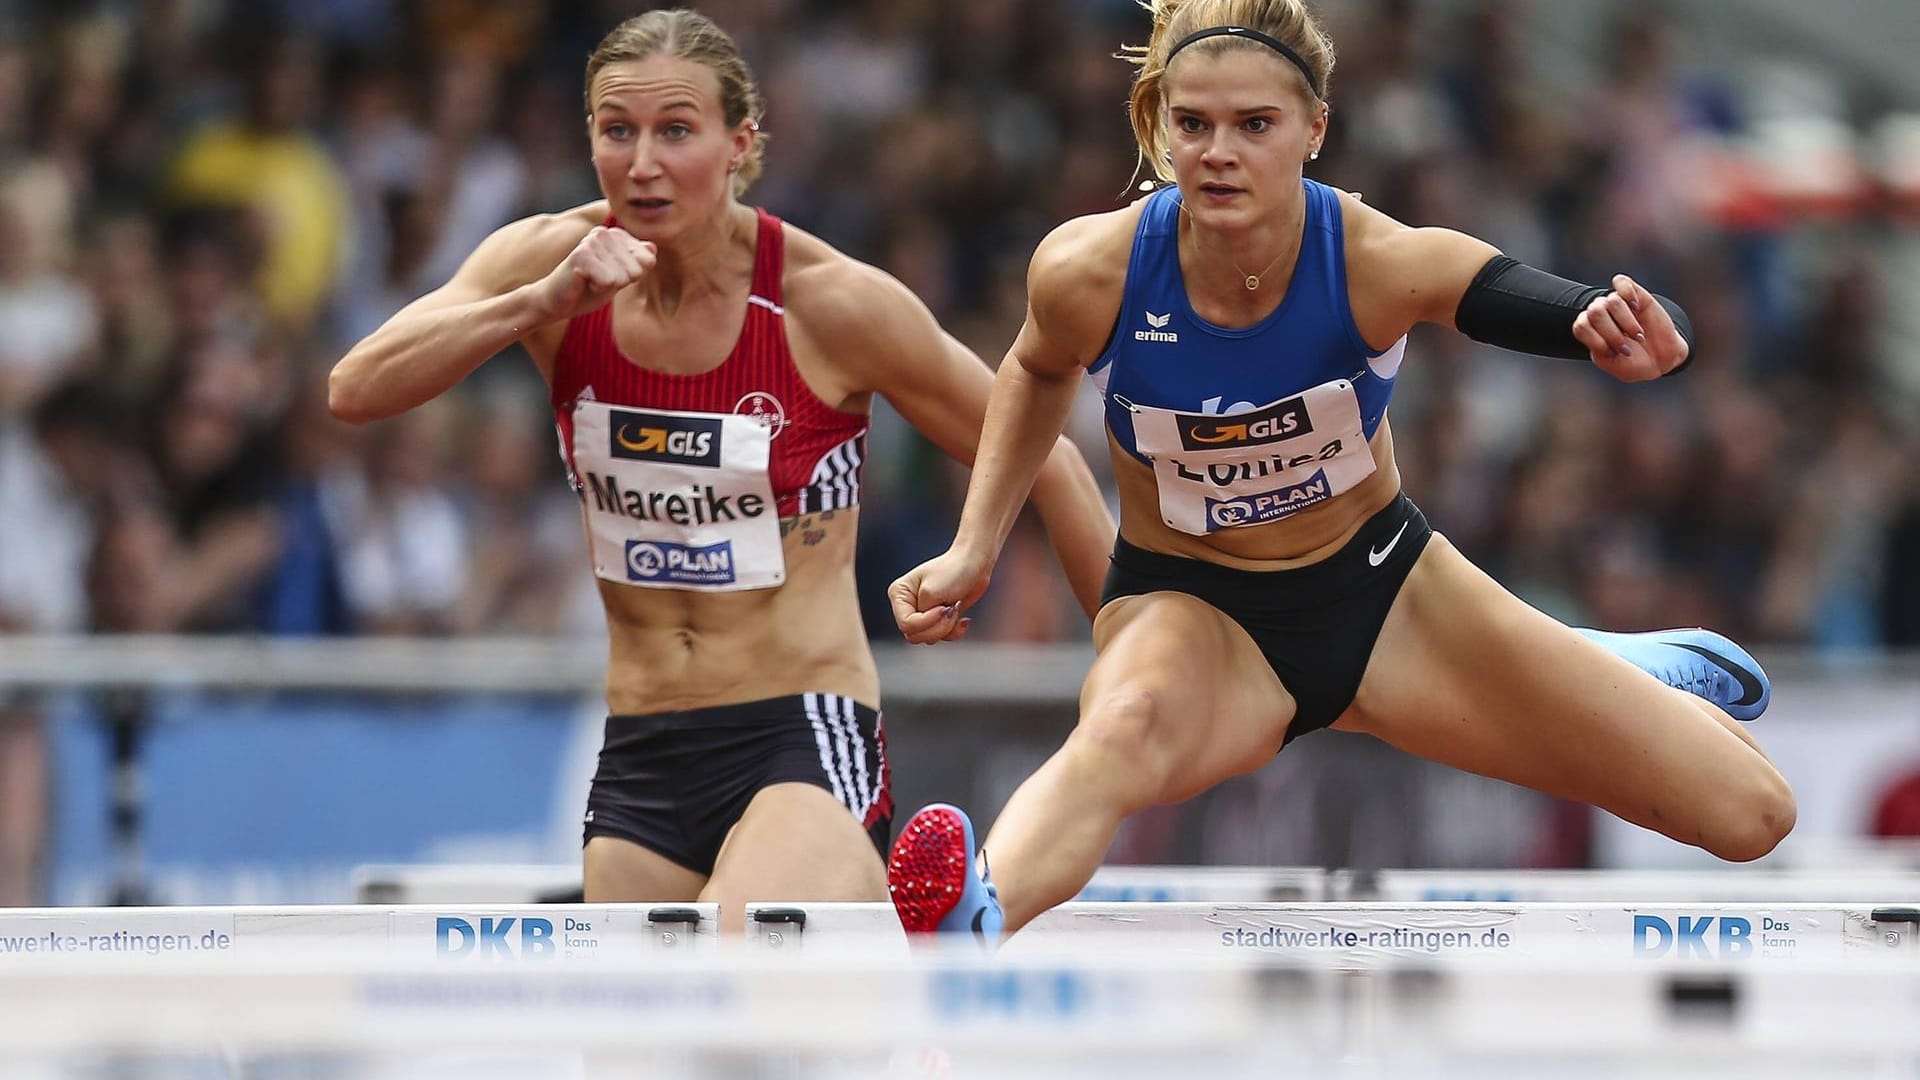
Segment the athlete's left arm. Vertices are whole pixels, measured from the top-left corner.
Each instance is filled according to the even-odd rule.
[[[1450,229],[1409,227],[1349,196],[1343,199],[1344,220],[1350,234],[1347,246],[1349,293],[1363,336],[1373,330],[1390,343],[1417,322],[1428,322],[1456,329],[1481,342],[1536,355],[1587,360],[1622,381],[1642,381],[1671,374],[1683,367],[1691,354],[1691,327],[1677,303],[1654,295],[1625,274],[1614,275],[1610,289],[1579,284],[1519,263],[1484,241]]]
[[[809,333],[834,344],[833,358],[856,389],[881,393],[910,424],[950,456],[971,468],[977,452],[995,375],[983,360],[942,328],[921,300],[894,277],[872,267],[850,262],[837,270],[845,276],[844,286],[808,305]],[[1030,494],[1073,592],[1090,619],[1097,611],[1115,527],[1099,487],[1079,450],[1063,436],[1057,440],[1037,476]]]

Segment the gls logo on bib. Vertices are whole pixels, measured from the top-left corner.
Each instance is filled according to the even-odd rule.
[[[714,467],[718,467],[721,456],[721,421],[714,419],[631,411],[616,408],[609,410],[608,422],[611,435],[609,453],[612,458]]]
[[[1267,444],[1310,433],[1315,429],[1302,397],[1295,396],[1254,412],[1217,416],[1181,414],[1176,417],[1178,434],[1183,447],[1188,450],[1224,449]]]

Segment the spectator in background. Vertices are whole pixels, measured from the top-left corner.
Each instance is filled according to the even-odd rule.
[[[366,64],[349,73],[345,97],[347,108],[336,142],[346,162],[356,244],[340,281],[343,309],[336,335],[349,343],[375,328],[409,300],[450,277],[462,260],[489,232],[523,212],[528,166],[512,144],[496,133],[502,74],[492,57],[469,42],[446,46],[436,61],[424,92],[424,123],[414,120],[399,70],[385,63]]]
[[[339,543],[342,579],[351,620],[361,633],[436,634],[449,632],[468,568],[470,536],[452,493],[452,477],[447,467],[451,439],[486,430],[467,424],[459,401],[435,402],[372,428],[367,434],[367,451],[363,470],[336,476],[338,483],[328,494],[333,534]]]
[[[448,617],[453,633],[557,634],[563,632],[572,608],[564,599],[591,592],[590,577],[579,565],[578,507],[567,494],[555,457],[545,452],[553,436],[545,417],[526,408],[526,397],[498,396],[476,400],[464,427],[488,433],[464,448],[458,464],[458,510],[470,558],[460,594]]]
[[[97,312],[99,324],[98,365],[101,379],[124,401],[151,399],[158,391],[175,328],[158,229],[152,219],[139,211],[111,208],[88,223],[89,241],[83,259],[83,281]]]
[[[16,147],[25,143],[28,131],[29,105],[32,83],[30,62],[26,48],[13,27],[0,27],[0,146]]]
[[[342,256],[341,239],[346,218],[346,186],[336,162],[307,127],[320,83],[319,57],[309,40],[279,34],[247,51],[245,107],[240,116],[216,121],[191,136],[172,165],[169,196],[176,205],[240,208],[262,258],[256,282],[268,313],[280,327],[297,334],[309,329],[336,277]]]
[[[1769,104],[1690,55],[1685,20],[1641,2],[1606,11],[1592,41],[1564,35],[1521,0],[1378,0],[1329,6],[1348,46],[1341,117],[1316,174],[1411,222],[1463,225],[1528,260],[1580,268],[1626,261],[1689,308],[1706,342],[1688,386],[1631,400],[1599,393],[1561,402],[1579,371],[1520,371],[1471,344],[1417,337],[1400,401],[1411,492],[1447,519],[1452,537],[1558,612],[1577,613],[1628,571],[1653,621],[1672,625],[1706,609],[1776,641],[1848,646],[1920,639],[1909,574],[1913,512],[1867,513],[1845,538],[1848,554],[1807,570],[1803,502],[1848,435],[1849,386],[1865,387],[1897,439],[1914,381],[1889,377],[1900,341],[1886,328],[1908,308],[1877,249],[1898,239],[1830,230],[1819,245],[1789,213],[1719,215],[1686,183],[1688,142],[1743,135]],[[493,223],[592,199],[573,66],[626,7],[608,1],[546,7],[485,0],[190,5],[173,1],[26,10],[0,38],[0,423],[24,423],[36,397],[77,370],[96,370],[131,417],[153,415],[182,355],[240,350],[273,390],[247,407],[254,431],[276,425],[318,354],[300,339],[320,312],[333,347],[358,338],[434,280]],[[1022,313],[1025,281],[1006,253],[1030,250],[1047,224],[1118,205],[1133,150],[1110,117],[1125,97],[1125,75],[1107,57],[1138,15],[1127,0],[991,0],[959,8],[875,0],[823,8],[794,1],[716,0],[772,90],[770,167],[760,189],[770,209],[908,277],[979,352],[996,356]],[[920,558],[928,521],[953,513],[956,494],[929,453],[895,453],[871,481],[921,496],[876,500],[862,531],[862,579],[883,582]],[[1523,457],[1566,428],[1636,434],[1588,448],[1619,467],[1581,471]],[[1908,506],[1907,482],[1868,462],[1847,497],[1869,506]],[[328,489],[363,470],[370,444],[346,440],[330,456]],[[466,504],[457,474],[443,471],[439,496]],[[268,466],[260,488],[307,483]],[[237,594],[214,625],[245,625]],[[1569,179],[1590,175],[1603,195],[1582,199]],[[1847,72],[1818,87],[1833,101]],[[1603,537],[1594,559],[1576,538]]]
[[[448,48],[433,69],[428,101],[425,152],[416,158],[417,182],[410,201],[402,208],[395,229],[402,241],[390,270],[410,298],[452,277],[466,256],[495,229],[521,212],[527,184],[527,167],[511,143],[497,133],[503,74],[493,58],[470,44]]]
[[[94,542],[96,502],[105,491],[115,465],[117,429],[107,414],[108,399],[101,387],[70,380],[41,397],[28,424],[0,425],[0,633],[74,633],[84,629],[87,617],[86,566]],[[0,690],[0,908],[35,902],[47,800],[45,739],[37,700]]]
[[[46,390],[94,360],[99,331],[95,304],[85,288],[70,276],[69,249],[73,216],[72,192],[60,171],[42,162],[17,167],[0,181],[0,424],[25,417]]]
[[[346,591],[343,551],[347,540],[340,531],[345,525],[331,509],[331,493],[358,468],[359,432],[334,422],[326,406],[326,381],[316,372],[308,373],[294,395],[281,429],[278,450],[287,467],[275,500],[283,538],[259,599],[259,628],[267,633],[294,635],[342,635],[357,629]]]
[[[153,610],[164,629],[178,632],[237,631],[253,626],[256,592],[280,552],[282,526],[273,504],[282,471],[269,425],[278,421],[279,409],[261,410],[280,395],[261,376],[257,359],[239,342],[212,338],[176,356],[173,370],[150,416],[149,451],[154,483],[151,492],[170,525],[164,566]]]
[[[1920,647],[1920,482],[1916,482],[1913,469],[1909,468],[1896,490],[1899,494],[1894,501],[1895,509],[1888,532],[1882,539],[1881,560],[1885,569],[1879,597],[1880,624],[1884,643],[1894,647]],[[1904,441],[1904,460],[1912,462],[1920,451],[1920,441],[1909,435]]]

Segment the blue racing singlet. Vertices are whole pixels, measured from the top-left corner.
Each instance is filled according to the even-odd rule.
[[[1182,196],[1176,186],[1149,195],[1136,231],[1115,335],[1088,373],[1103,394],[1108,427],[1123,450],[1155,469],[1166,523],[1194,535],[1275,520],[1351,488],[1373,470],[1369,440],[1386,412],[1406,338],[1380,353],[1369,348],[1353,322],[1348,297],[1339,195],[1333,188],[1303,178],[1306,209],[1302,245],[1287,293],[1274,312],[1254,326],[1232,330],[1204,321],[1191,308],[1176,247]]]

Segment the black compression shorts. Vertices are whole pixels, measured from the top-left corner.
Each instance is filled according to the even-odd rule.
[[[892,809],[889,769],[881,717],[875,710],[838,694],[802,694],[753,702],[674,712],[609,716],[584,825],[585,838],[606,835],[634,842],[696,872],[711,875],[721,844],[759,790],[783,782],[807,782],[832,793],[867,831],[883,857],[888,843]]]
[[[1402,495],[1365,522],[1342,549],[1316,564],[1280,571],[1250,571],[1145,550],[1118,539],[1103,591],[1102,605],[1120,597],[1167,591],[1189,594],[1220,610],[1247,631],[1298,705],[1285,741],[1332,725],[1353,701],[1393,601],[1433,532],[1414,502]]]

